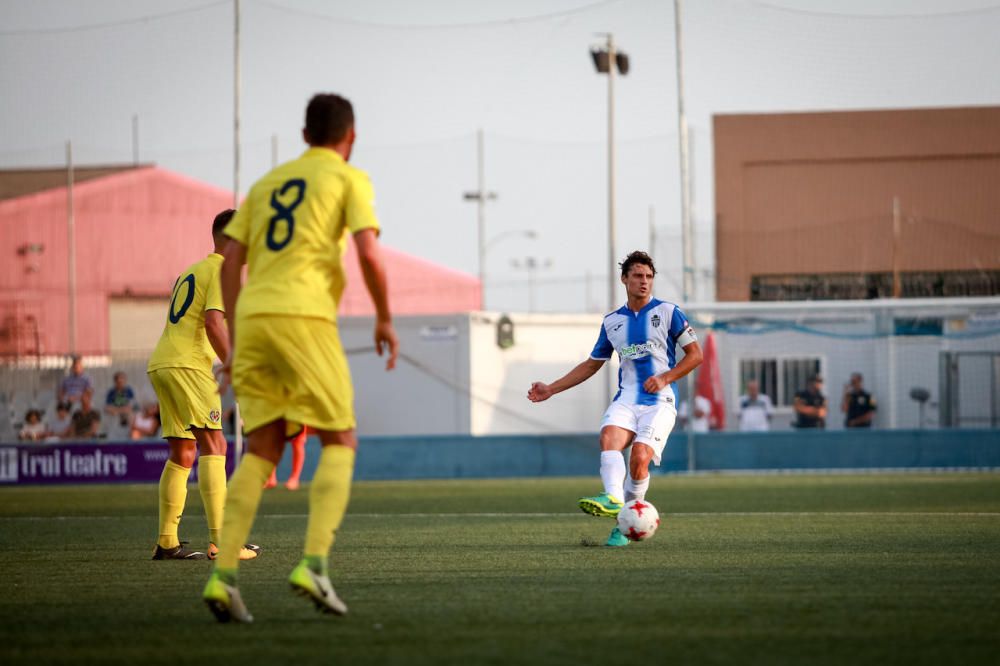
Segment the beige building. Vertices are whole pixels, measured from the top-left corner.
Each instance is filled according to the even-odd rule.
[[[720,115],[714,118],[716,210],[717,296],[718,301],[859,299],[889,297],[986,296],[1000,294],[1000,107],[773,114]]]

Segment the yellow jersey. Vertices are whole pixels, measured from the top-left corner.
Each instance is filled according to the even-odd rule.
[[[205,331],[205,312],[209,310],[224,311],[219,275],[223,260],[222,255],[214,253],[189,267],[181,274],[174,286],[164,330],[148,364],[147,371],[168,367],[202,369],[211,373],[213,360],[216,356]]]
[[[248,277],[237,302],[236,313],[238,318],[262,314],[290,315],[321,318],[336,322],[337,309],[346,281],[343,258],[347,245],[346,232],[356,233],[365,229],[380,230],[374,210],[374,191],[366,173],[349,165],[339,154],[327,148],[311,147],[297,159],[276,167],[254,184],[233,219],[225,229],[225,234],[247,246]]]

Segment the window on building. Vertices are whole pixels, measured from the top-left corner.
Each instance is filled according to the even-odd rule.
[[[746,383],[754,378],[759,382],[761,393],[768,395],[775,406],[792,406],[795,394],[805,388],[809,377],[821,372],[821,359],[814,357],[789,357],[785,358],[763,358],[741,359],[739,363],[740,384],[739,389],[741,393],[745,390]]]

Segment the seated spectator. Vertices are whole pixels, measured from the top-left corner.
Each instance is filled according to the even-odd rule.
[[[142,411],[134,416],[132,423],[130,438],[134,440],[153,438],[158,434],[160,427],[159,409],[157,403],[153,402],[148,402],[144,404]]]
[[[863,389],[863,376],[856,372],[850,376],[850,381],[844,388],[841,407],[842,411],[845,415],[845,428],[871,428],[877,407],[876,398]]]
[[[24,441],[42,441],[48,432],[45,425],[42,421],[42,411],[33,408],[26,411],[24,419],[24,423],[18,435],[19,440]]]
[[[92,390],[87,390],[81,396],[80,406],[73,414],[70,427],[63,435],[64,438],[88,439],[97,437],[101,417],[99,412],[92,407]]]
[[[794,402],[794,408],[796,415],[796,420],[792,424],[798,428],[811,428],[824,429],[827,412],[827,399],[822,393],[822,377],[817,374],[809,378],[806,388],[795,395]]]
[[[693,418],[689,418],[689,401],[682,402],[678,411],[678,417],[685,428],[690,421],[690,431],[697,433],[705,433],[710,432],[712,403],[706,397],[699,395],[695,395]]]
[[[68,402],[61,402],[56,405],[56,414],[46,422],[46,429],[49,440],[58,440],[58,438],[68,431],[72,423],[72,405]]]
[[[58,387],[57,394],[57,401],[62,402],[79,403],[84,393],[88,391],[93,391],[92,383],[89,377],[84,372],[82,358],[75,354],[72,358],[72,362],[69,375],[63,378]]]
[[[117,416],[121,427],[130,426],[134,409],[135,394],[133,390],[127,383],[127,377],[125,373],[119,371],[114,374],[114,386],[107,392],[104,411],[111,416]]]
[[[760,432],[769,431],[770,421],[773,415],[773,405],[768,395],[760,393],[758,380],[748,380],[746,387],[746,393],[740,397],[738,414],[739,420],[739,430],[745,432]]]

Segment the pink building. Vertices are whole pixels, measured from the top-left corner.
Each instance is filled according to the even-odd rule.
[[[76,253],[75,344],[70,329],[69,229],[66,171],[61,169],[0,171],[0,356],[65,354],[71,351],[100,356],[112,351],[112,305],[166,299],[177,276],[186,266],[211,252],[210,222],[218,212],[232,205],[232,193],[147,164],[134,167],[76,168],[73,191],[73,211]],[[480,306],[480,287],[476,278],[385,247],[392,310],[399,314],[442,314],[477,310]],[[351,244],[347,255],[348,285],[341,304],[340,315],[371,315],[372,310]]]

